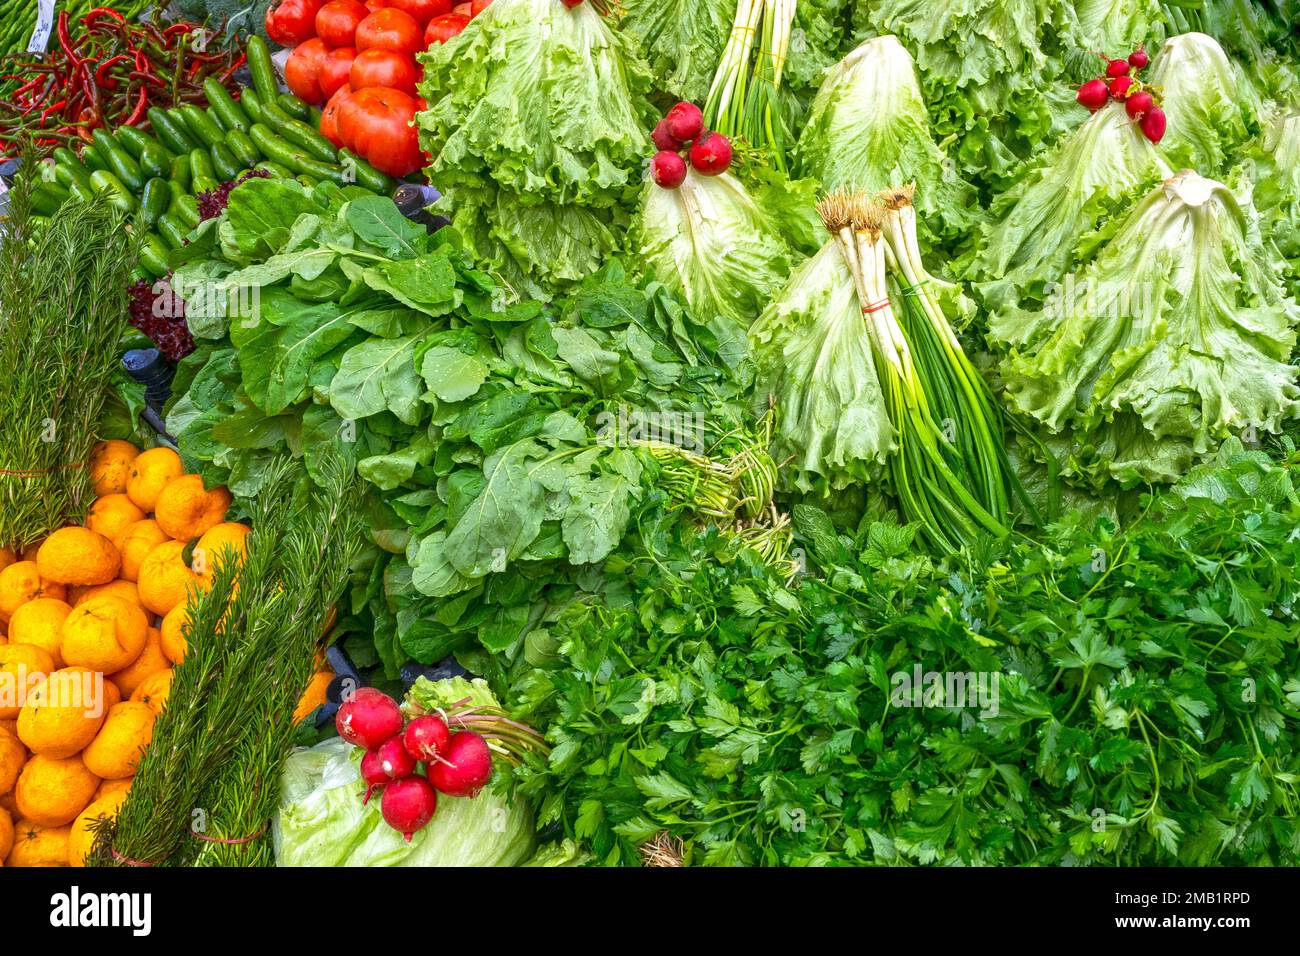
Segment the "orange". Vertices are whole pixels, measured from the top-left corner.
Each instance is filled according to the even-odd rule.
[[[113,541],[120,554],[122,561],[119,573],[122,579],[137,581],[140,566],[151,549],[169,539],[154,519],[144,519],[127,526]]]
[[[117,686],[124,698],[129,698],[138,686],[148,677],[161,670],[168,669],[172,663],[164,653],[161,644],[161,634],[158,629],[151,627],[147,631],[147,638],[145,647],[135,661],[123,669],[109,675],[109,679]]]
[[[183,541],[167,541],[151,550],[141,566],[138,581],[138,585],[141,601],[145,608],[158,615],[165,615],[178,605],[186,602],[191,591],[197,591],[199,587],[198,578],[185,563],[182,555],[186,545]]]
[[[125,793],[129,792],[134,777],[121,778],[123,779],[113,780],[108,779],[102,780],[94,796],[94,801],[98,801],[111,794],[118,793]]]
[[[51,598],[38,598],[19,607],[14,613],[10,622],[10,643],[34,645],[45,650],[52,659],[54,668],[64,667],[60,653],[62,624],[72,609],[66,602]]]
[[[120,691],[100,675],[81,667],[68,667],[53,672],[30,691],[18,717],[18,734],[21,741],[34,753],[54,758],[66,758],[77,754],[94,739],[103,723],[108,709],[120,700]]]
[[[87,768],[80,756],[53,758],[39,754],[32,757],[25,766],[15,788],[18,810],[30,822],[49,827],[63,826],[71,822],[89,805],[101,779]]]
[[[114,494],[99,498],[94,502],[84,523],[85,527],[97,532],[111,540],[116,538],[130,525],[145,518],[145,513],[139,508],[124,494]]]
[[[299,723],[327,701],[326,690],[335,675],[329,671],[321,671],[314,674],[309,685],[297,705],[293,717],[294,724]]]
[[[85,867],[87,858],[94,847],[97,833],[93,827],[100,821],[114,819],[128,795],[123,790],[93,800],[78,816],[72,825],[69,841],[68,864],[73,867]]]
[[[100,496],[125,492],[133,461],[140,453],[140,449],[128,442],[115,439],[97,442],[90,457],[90,472],[94,494]]]
[[[139,606],[117,596],[104,596],[90,599],[74,608],[63,624],[61,654],[69,665],[85,667],[110,674],[127,667],[141,654],[147,642],[148,618]]]
[[[210,491],[205,490],[201,476],[190,474],[173,479],[165,486],[155,502],[155,517],[163,531],[171,538],[187,542],[200,536],[223,521],[231,502],[231,495],[223,485]]]
[[[190,565],[206,589],[210,589],[213,575],[230,553],[234,553],[236,559],[241,565],[246,555],[246,539],[252,530],[247,526],[237,522],[222,522],[212,527],[201,536],[192,552]]]
[[[7,644],[0,647],[0,719],[7,720],[17,718],[28,698],[45,677],[56,669],[51,653],[33,644]]]
[[[152,741],[154,722],[157,716],[151,706],[144,702],[127,701],[112,707],[96,738],[82,751],[81,758],[88,768],[102,779],[120,779],[133,776],[146,749]]]
[[[0,620],[7,622],[18,607],[30,600],[43,597],[48,597],[63,600],[67,595],[65,585],[41,577],[35,560],[24,560],[13,563],[0,571]]]
[[[14,845],[5,861],[5,865],[11,867],[62,867],[68,865],[68,848],[71,828],[67,826],[51,828],[43,827],[31,821],[19,819],[14,824]]]
[[[0,808],[0,861],[7,857],[13,846],[15,830],[13,820],[7,810]]]
[[[169,695],[172,681],[174,676],[174,669],[168,669],[152,675],[139,685],[131,696],[131,700],[145,703],[157,714],[162,713]]]
[[[162,650],[166,657],[175,664],[181,663],[187,650],[187,633],[189,621],[188,604],[179,604],[163,617],[160,627]]]
[[[55,531],[43,543],[37,555],[36,561],[39,574],[47,580],[69,585],[98,585],[113,580],[117,575],[120,565],[120,556],[108,537],[92,529],[70,526]]]
[[[15,734],[8,731],[0,731],[0,794],[5,794],[10,792],[15,784],[28,756],[28,751]]]
[[[126,494],[137,507],[146,513],[154,511],[158,497],[168,483],[184,473],[180,457],[174,450],[164,447],[156,447],[143,452],[131,462],[131,472],[127,483]]]
[[[71,606],[75,608],[94,598],[108,596],[117,597],[143,608],[139,598],[137,583],[123,579],[116,579],[105,584],[73,589],[71,596]]]

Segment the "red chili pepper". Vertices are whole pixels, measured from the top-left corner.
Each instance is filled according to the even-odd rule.
[[[167,88],[167,82],[161,78],[151,73],[146,73],[138,71],[132,71],[129,78],[136,80],[162,88]]]
[[[67,10],[63,10],[59,15],[57,22],[57,33],[60,46],[67,57],[74,65],[81,62],[75,51],[69,31]]]
[[[148,98],[147,89],[142,86],[139,91],[137,102],[131,114],[123,121],[124,125],[131,126],[137,125],[145,115],[148,107]]]
[[[225,85],[231,77],[246,61],[246,55],[241,53],[235,61],[223,72],[219,78],[219,82]]]
[[[131,57],[125,54],[118,54],[104,61],[95,70],[95,82],[102,88],[108,90],[114,90],[118,88],[120,82],[115,78],[109,75],[110,70],[117,65],[131,61]]]
[[[40,119],[40,124],[43,129],[46,121],[50,114],[58,111],[64,108],[67,104],[67,99],[61,99],[48,107],[42,111]]]
[[[81,19],[81,23],[87,27],[91,26],[96,20],[106,17],[111,18],[122,23],[126,23],[126,17],[118,11],[107,7],[96,7],[87,12]]]

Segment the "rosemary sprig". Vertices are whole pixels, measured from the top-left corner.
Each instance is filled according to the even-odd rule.
[[[10,197],[9,211],[0,245],[0,380],[5,383],[0,392],[0,546],[19,548],[37,541],[56,528],[81,517],[91,498],[88,461],[118,355],[117,344],[126,322],[126,290],[138,249],[137,233],[105,196],[65,203],[56,215],[42,221],[34,212],[31,198],[42,168],[29,149]]]
[[[130,794],[116,820],[98,835],[95,861],[102,865],[264,865],[272,862],[264,828],[278,801],[280,764],[289,747],[294,706],[307,684],[322,626],[346,579],[359,538],[359,485],[338,460],[326,464],[327,483],[318,489],[305,479],[299,466],[284,458],[270,465],[268,480],[257,500],[243,565],[228,560],[230,551],[217,556],[211,591],[191,597],[187,655],[176,671],[166,709],[157,721],[152,745],[142,759]]]

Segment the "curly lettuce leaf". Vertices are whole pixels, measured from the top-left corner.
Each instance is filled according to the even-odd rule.
[[[782,474],[794,476],[792,483],[798,490],[826,493],[871,479],[894,447],[895,437],[876,373],[870,342],[853,279],[834,240],[797,268],[788,283],[754,325],[749,335],[756,371],[755,400],[765,408],[770,398],[775,404],[777,423],[772,452],[778,461],[790,460]]]
[[[1167,18],[1159,0],[1076,0],[1072,5],[1075,21],[1066,28],[1064,35],[1066,50],[1064,58],[1070,80],[1076,84],[1101,75],[1104,64],[1097,54],[1114,57],[1125,57],[1141,44],[1152,55],[1168,35]]]
[[[660,89],[678,98],[702,104],[708,93],[715,69],[727,40],[735,10],[735,4],[726,0],[623,0],[619,29],[635,37]]]
[[[742,183],[732,175],[702,176],[689,169],[685,180],[677,189],[665,189],[648,182],[644,188],[641,210],[636,223],[637,244],[647,272],[682,298],[696,317],[706,321],[718,315],[743,332],[754,320],[789,273],[791,256],[785,244],[769,224],[762,210]]]
[[[569,9],[559,0],[497,0],[457,37],[421,55],[425,75],[419,89],[430,105],[419,117],[421,144],[432,157],[426,172],[444,195],[437,205],[469,239],[476,256],[534,294],[591,274],[619,245],[615,234],[626,222],[626,207],[633,200],[651,144],[646,133],[654,118],[645,96],[652,82],[630,36],[615,31],[589,3]]]
[[[943,150],[933,140],[913,60],[895,36],[882,36],[864,42],[831,70],[814,99],[794,153],[795,163],[801,174],[819,179],[826,190],[863,189],[873,192],[912,181],[917,185],[916,198],[922,229],[948,240],[968,229],[973,219],[974,188],[960,178]]]
[[[853,22],[861,35],[896,34],[915,58],[937,135],[957,138],[956,157],[964,173],[998,183],[1007,180],[1023,160],[1059,128],[1052,104],[1038,91],[1049,86],[1063,69],[1059,56],[1059,34],[1073,22],[1069,5],[1045,0],[955,0],[941,4],[925,0],[857,0]]]
[[[1078,240],[1119,209],[1136,189],[1146,189],[1172,173],[1155,146],[1141,134],[1118,103],[1109,103],[1042,158],[1017,185],[996,199],[990,219],[983,227],[966,270],[968,277],[977,280],[986,305],[996,310],[1027,298],[1041,298],[1043,287],[1064,275],[1072,267]]]
[[[1300,292],[1300,112],[1275,115],[1251,152],[1255,179],[1253,201],[1260,213],[1264,234],[1272,239],[1289,265],[1291,276]]]
[[[1262,104],[1254,88],[1213,38],[1202,33],[1186,33],[1168,39],[1153,58],[1149,82],[1162,91],[1162,105],[1167,118],[1166,132],[1159,146],[1175,168],[1193,168],[1207,175],[1222,175],[1235,160],[1242,145],[1259,132],[1258,117]]]
[[[1037,311],[1015,309],[993,316],[989,337],[1011,349],[1000,365],[1010,402],[1057,433],[1073,427],[1080,446],[1091,449],[1103,474],[1121,480],[1170,481],[1231,434],[1275,432],[1300,410],[1295,367],[1289,363],[1300,312],[1276,279],[1277,266],[1259,233],[1252,209],[1239,204],[1227,187],[1187,170],[1146,194],[1095,260],[1060,284],[1047,308]]]

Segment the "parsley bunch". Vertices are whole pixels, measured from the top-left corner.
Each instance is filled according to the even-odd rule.
[[[635,544],[608,564],[606,590],[526,636],[496,676],[518,717],[548,728],[552,756],[521,770],[521,785],[539,806],[539,823],[556,822],[608,863],[635,863],[641,845],[664,832],[683,841],[687,862],[697,864],[1297,864],[1300,860],[1300,654],[1299,503],[1292,482],[1293,451],[1279,464],[1234,442],[1168,493],[1143,500],[1143,515],[1124,529],[1075,516],[1047,528],[1042,540],[991,545],[936,562],[911,548],[912,529],[870,522],[853,535],[838,533],[823,513],[801,505],[793,515],[808,571],[790,586],[725,537],[645,514]],[[897,685],[918,666],[922,672],[998,675],[996,707],[917,706]]]

